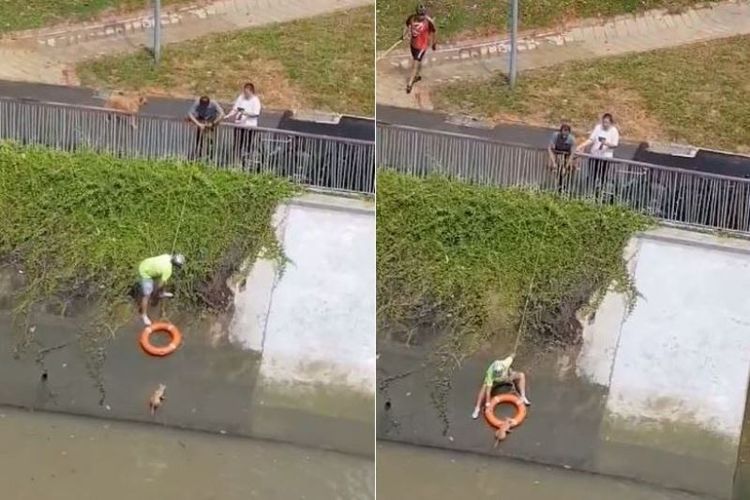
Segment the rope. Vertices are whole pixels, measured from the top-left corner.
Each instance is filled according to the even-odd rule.
[[[521,319],[511,355],[515,357],[517,354],[518,347],[525,331],[527,311],[536,277],[542,252],[541,250],[537,253],[534,265],[524,306],[522,313]],[[549,227],[550,222],[548,220],[542,235],[545,236]]]
[[[191,174],[188,185],[188,188],[183,199],[182,207],[176,228],[171,250],[169,255],[174,255],[176,244],[181,226],[184,216],[187,200],[191,193],[190,189],[192,185],[193,177],[192,171]]]
[[[404,38],[400,39],[396,42],[379,56],[378,58],[377,56],[377,61],[379,61],[388,56],[398,45],[402,43],[403,39]]]

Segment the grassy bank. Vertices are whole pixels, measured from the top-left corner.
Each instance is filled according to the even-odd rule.
[[[468,82],[444,86],[435,90],[434,103],[439,109],[487,117],[499,121],[511,119],[538,125],[558,126],[561,120],[568,119],[578,134],[586,134],[603,111],[611,111],[619,123],[621,136],[633,140],[666,140],[750,153],[750,103],[746,97],[749,89],[746,76],[750,70],[750,36],[745,36],[648,53],[569,63],[552,68],[529,71],[521,74],[516,92],[509,92],[501,76],[494,81]]]
[[[187,256],[187,267],[174,278],[177,303],[204,310],[227,302],[224,281],[246,257],[255,255],[261,247],[278,250],[270,218],[280,200],[292,194],[292,189],[286,182],[265,176],[249,176],[176,163],[117,159],[91,153],[68,154],[49,150],[2,144],[0,151],[0,262],[18,267],[25,275],[26,285],[16,301],[19,311],[24,313],[34,302],[59,300],[62,305],[73,299],[98,301],[107,321],[112,321],[114,308],[129,301],[128,293],[137,279],[136,265],[144,258],[170,252],[173,248]]]
[[[83,85],[143,91],[158,94],[190,97],[205,93],[223,99],[234,100],[245,81],[254,81],[265,106],[271,107],[316,109],[370,116],[374,114],[374,70],[373,37],[374,15],[371,7],[262,28],[224,34],[167,46],[163,52],[161,65],[156,69],[147,53],[102,58],[81,63],[76,69]]]
[[[553,26],[565,21],[584,18],[632,13],[658,8],[679,9],[711,2],[700,0],[534,0],[520,2],[520,25],[522,30]],[[436,21],[442,40],[482,36],[505,32],[508,21],[508,1],[486,0],[434,0],[429,2],[425,2]],[[377,0],[377,24],[378,50],[386,49],[400,37],[406,17],[414,11],[416,3],[411,0]]]
[[[151,2],[147,0],[92,0],[88,1],[74,0],[5,0],[0,3],[0,33],[28,29],[65,22],[78,22],[88,20],[100,15],[131,12],[150,8]],[[176,4],[188,4],[198,3],[193,0],[162,0],[162,5],[166,6]]]
[[[625,290],[630,290],[630,281],[622,255],[625,244],[633,233],[648,226],[645,218],[618,207],[600,207],[530,192],[473,186],[436,177],[423,180],[382,171],[378,175],[377,259],[378,333],[400,341],[414,343],[427,342],[438,333],[434,360],[441,375],[435,382],[436,394],[449,383],[450,373],[463,358],[489,346],[506,353],[513,348],[522,316],[526,319],[522,342],[546,345],[575,342],[579,333],[569,327],[577,309],[588,302],[592,294],[616,282]]]

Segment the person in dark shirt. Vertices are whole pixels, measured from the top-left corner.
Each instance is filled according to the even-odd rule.
[[[197,128],[195,145],[190,158],[194,160],[206,154],[211,157],[213,148],[215,128],[224,117],[224,112],[221,106],[215,101],[204,95],[199,98],[192,106],[188,114],[188,118]]]
[[[558,192],[563,192],[565,183],[569,181],[573,168],[573,153],[576,149],[575,139],[568,124],[563,123],[557,131],[553,133],[548,146],[548,152],[550,160],[550,165],[556,177],[557,187]]]

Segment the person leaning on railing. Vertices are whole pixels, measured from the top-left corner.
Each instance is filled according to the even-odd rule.
[[[207,96],[203,95],[194,103],[188,113],[188,119],[197,127],[195,144],[190,156],[190,160],[195,160],[204,153],[204,149],[209,150],[206,152],[210,157],[213,152],[214,138],[216,126],[220,123],[224,116],[224,112],[222,108],[218,103]]]
[[[576,148],[575,139],[571,131],[571,127],[567,123],[563,123],[560,127],[558,131],[554,132],[548,146],[548,151],[550,162],[550,166],[555,174],[557,184],[557,188],[559,192],[563,191],[565,183],[573,169],[573,153]]]
[[[619,132],[614,123],[613,117],[611,113],[605,113],[602,117],[601,121],[595,126],[588,139],[577,148],[576,152],[583,153],[590,147],[589,153],[592,157],[589,161],[590,176],[592,174],[595,187],[600,187],[604,182],[606,176],[608,164],[614,155],[614,151],[619,145]]]

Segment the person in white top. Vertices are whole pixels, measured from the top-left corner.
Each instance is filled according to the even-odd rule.
[[[226,119],[231,121],[235,126],[234,155],[239,159],[247,153],[248,153],[253,144],[254,129],[257,127],[262,108],[261,102],[255,91],[255,86],[251,83],[246,83],[241,94],[237,98],[230,112],[227,114]]]
[[[601,184],[606,174],[608,160],[614,157],[614,151],[619,145],[619,132],[614,123],[613,115],[609,113],[605,113],[602,117],[601,121],[595,126],[588,139],[577,148],[577,153],[588,151],[592,158],[589,163],[590,167],[593,171],[593,177],[596,185]]]

